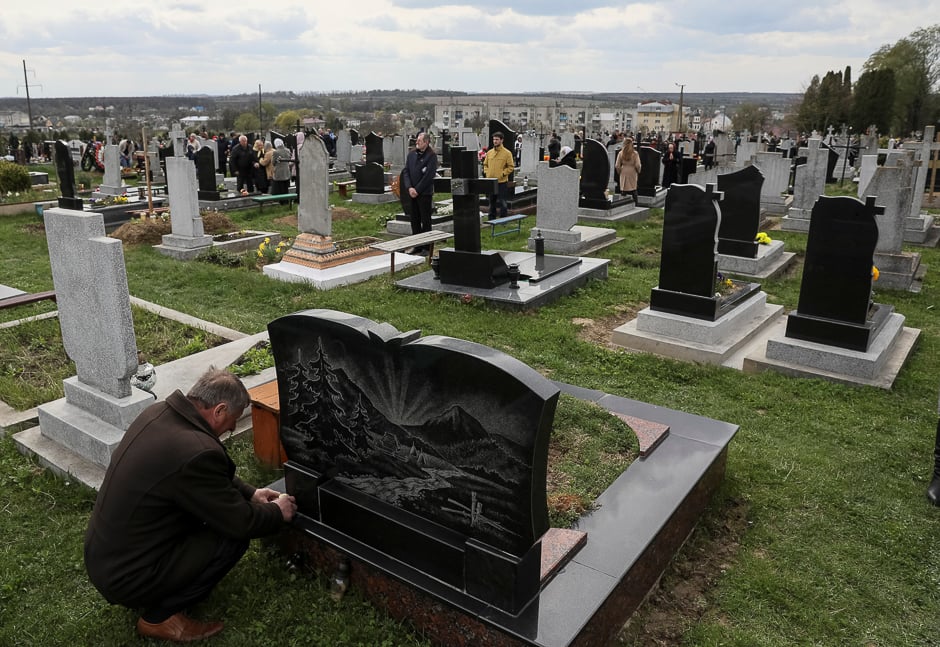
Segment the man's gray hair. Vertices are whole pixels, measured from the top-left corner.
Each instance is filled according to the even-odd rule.
[[[188,398],[194,400],[204,408],[211,408],[220,403],[225,403],[230,411],[241,413],[248,405],[250,399],[245,387],[239,378],[229,371],[212,366],[200,377],[187,394]]]

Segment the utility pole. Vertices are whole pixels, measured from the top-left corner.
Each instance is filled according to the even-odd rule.
[[[263,137],[263,129],[262,106],[262,87],[259,82],[258,89],[258,99],[259,121],[259,137]]]
[[[31,97],[30,97],[26,63],[23,59],[24,84],[25,90],[26,91],[27,107],[29,123],[28,130],[32,131],[33,121],[31,106]],[[42,87],[41,85],[38,87]]]
[[[680,88],[679,108],[678,121],[678,125],[677,130],[684,131],[683,124],[683,108],[684,90],[685,84],[674,83],[676,86]]]

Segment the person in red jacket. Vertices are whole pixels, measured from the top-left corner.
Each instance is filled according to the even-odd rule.
[[[142,636],[184,642],[206,638],[223,630],[222,622],[199,622],[188,617],[183,611],[208,596],[217,583],[232,569],[246,551],[251,538],[274,533],[292,519],[297,509],[293,498],[268,488],[257,489],[235,477],[235,467],[219,437],[232,429],[250,400],[240,380],[228,371],[210,368],[184,397],[178,389],[164,401],[151,405],[134,420],[113,454],[93,510],[85,537],[84,558],[90,580],[108,602],[143,611],[136,627]]]

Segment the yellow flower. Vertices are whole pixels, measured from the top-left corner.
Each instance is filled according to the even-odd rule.
[[[880,273],[877,267],[876,266],[872,266],[872,277],[873,281],[877,281],[879,279]]]
[[[270,244],[270,237],[265,237],[264,241],[264,244]]]
[[[773,240],[764,232],[759,232],[754,240],[760,244],[770,244]]]
[[[263,254],[261,250],[260,249],[257,253],[257,257],[259,258],[263,258]]]

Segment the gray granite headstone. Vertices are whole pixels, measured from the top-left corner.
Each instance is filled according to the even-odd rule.
[[[563,132],[560,137],[561,146],[564,147],[566,146],[570,148],[574,149],[575,143],[574,133],[570,132]]]
[[[351,160],[351,141],[349,131],[344,129],[337,132],[336,153],[337,163],[344,165],[348,165]]]
[[[859,173],[858,190],[858,195],[860,198],[864,196],[868,186],[878,167],[878,154],[861,155],[861,164]]]
[[[121,195],[123,192],[120,166],[119,149],[118,145],[114,144],[109,144],[104,146],[104,175],[101,187],[99,188],[98,193],[105,195]]]
[[[54,286],[56,291],[61,332],[66,352],[75,363],[78,380],[115,398],[124,398],[131,394],[130,379],[137,369],[137,351],[121,240],[105,236],[103,217],[98,213],[52,208],[43,212]]]
[[[191,248],[208,246],[212,244],[212,236],[205,235],[198,202],[196,171],[194,164],[186,158],[176,157],[168,157],[166,160],[168,197],[171,210],[171,221],[172,233],[163,237],[164,246]]]
[[[480,150],[480,139],[478,135],[472,132],[468,132],[462,136],[461,140],[462,144],[467,150],[478,151]]]
[[[828,150],[821,148],[821,139],[813,138],[809,140],[807,149],[805,149],[806,163],[797,167],[794,188],[793,208],[806,214],[810,214],[815,203],[819,196],[824,194],[828,168]],[[801,150],[801,155],[805,151]]]
[[[579,188],[579,172],[566,165],[560,165],[550,169],[548,162],[539,162],[537,169],[538,190],[537,197],[536,228],[567,231],[577,224],[578,216]]]
[[[526,175],[532,175],[536,174],[539,162],[539,144],[537,136],[528,134],[523,135],[521,154],[519,174]]]
[[[363,145],[359,144],[350,147],[350,155],[351,163],[355,165],[356,164],[362,163],[363,157]]]
[[[322,139],[312,137],[306,141],[300,153],[300,170],[302,177],[299,183],[300,187],[298,215],[298,228],[301,233],[308,233],[327,237],[331,236],[332,226],[331,213],[329,207],[329,156]]]
[[[388,150],[384,156],[393,169],[400,169],[404,167],[407,154],[407,139],[401,135],[396,135],[385,139],[385,142],[388,142]]]
[[[732,166],[735,158],[735,144],[726,133],[720,132],[714,135],[714,141],[716,146],[715,157],[715,165],[720,166]]]
[[[911,170],[910,164],[906,164],[902,161],[899,166],[886,166],[877,168],[874,175],[868,185],[862,199],[871,196],[875,197],[877,206],[884,207],[883,213],[876,214],[875,218],[878,228],[878,238],[875,253],[899,254],[902,250],[904,227],[910,203],[911,188],[910,184]]]
[[[735,165],[739,168],[744,167],[758,151],[758,142],[752,142],[742,141],[740,145],[737,147],[735,161]]]

